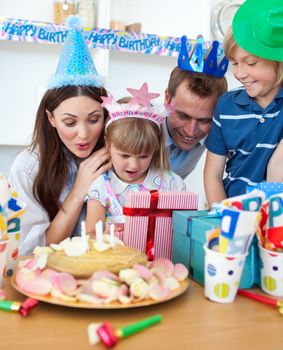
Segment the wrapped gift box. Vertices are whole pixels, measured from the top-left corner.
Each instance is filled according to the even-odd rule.
[[[124,209],[124,214],[126,218],[125,222],[123,239],[126,245],[138,249],[146,254],[150,260],[161,257],[171,259],[172,257],[172,240],[173,236],[172,221],[172,215],[173,209],[178,210],[193,210],[197,209],[198,203],[198,197],[195,193],[189,192],[169,192],[146,191],[142,192],[132,192],[128,193]]]
[[[220,223],[221,219],[218,217],[208,216],[208,211],[174,211],[172,220],[173,228],[172,259],[174,263],[182,263],[189,268],[190,277],[203,285],[204,283],[204,251],[203,246],[206,241],[206,232],[220,227]],[[259,263],[257,241],[256,237],[255,237],[250,247],[248,256],[247,256],[240,284],[241,289],[250,288],[255,284],[259,284]]]
[[[183,213],[184,215],[179,216],[180,212],[179,211],[173,212],[173,229],[172,260],[179,263],[183,264],[191,269],[190,265],[189,260],[192,255],[187,252],[190,252],[192,247],[191,240],[191,233],[190,235],[192,220],[194,218],[207,216],[207,210],[193,210],[191,211],[184,211]],[[192,275],[192,271],[190,271],[190,275]]]

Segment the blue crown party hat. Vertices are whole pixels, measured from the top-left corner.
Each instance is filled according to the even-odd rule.
[[[85,86],[93,86],[102,87],[102,79],[98,74],[83,34],[83,30],[80,19],[75,16],[70,16],[67,20],[67,25],[68,33],[64,44],[63,49],[55,75],[51,79],[48,85],[49,89],[78,85]]]
[[[202,73],[210,75],[218,78],[222,78],[225,74],[227,70],[229,62],[223,54],[218,61],[218,54],[219,42],[214,40],[211,46],[207,51],[205,55],[203,47],[204,41],[202,36],[197,37],[196,43],[191,52],[190,58],[187,49],[187,39],[185,35],[181,39],[181,47],[178,58],[178,68],[189,71]]]

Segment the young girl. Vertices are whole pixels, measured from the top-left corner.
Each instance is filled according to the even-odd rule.
[[[101,176],[96,180],[88,191],[87,202],[86,231],[91,235],[95,233],[95,224],[100,220],[118,224],[124,222],[123,212],[122,208],[125,202],[127,192],[138,191],[156,190],[163,191],[185,191],[185,184],[181,178],[168,170],[168,163],[161,124],[164,118],[164,109],[161,113],[150,104],[151,96],[157,97],[159,95],[148,93],[146,84],[139,90],[135,90],[134,97],[126,104],[113,103],[112,98],[104,98],[103,106],[109,111],[110,119],[106,125],[105,136],[106,146],[110,154],[112,169]],[[130,92],[134,89],[129,89]]]
[[[246,1],[240,8],[233,21],[233,29],[227,33],[224,43],[225,55],[231,62],[233,75],[243,86],[238,89],[230,91],[219,99],[214,116],[213,124],[205,144],[208,150],[204,173],[205,189],[209,206],[214,202],[219,202],[225,198],[246,193],[246,185],[253,186],[264,180],[271,181],[278,181],[283,173],[282,165],[283,113],[283,41],[282,36],[276,37],[276,23],[278,23],[278,32],[282,29],[283,14],[278,5],[278,14],[282,19],[274,22],[270,17],[276,8],[274,3],[265,2],[264,9],[258,8],[256,1]],[[270,49],[261,48],[263,32],[257,31],[254,27],[259,23],[249,20],[257,15],[259,10],[265,13],[266,9],[271,11],[260,18],[266,23],[265,30],[271,23],[275,24],[274,31],[266,31],[265,35]],[[223,176],[225,164],[227,175],[223,182]],[[274,152],[278,144],[278,149]]]

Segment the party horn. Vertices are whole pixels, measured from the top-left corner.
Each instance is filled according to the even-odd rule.
[[[14,301],[0,300],[0,309],[7,311],[16,311],[20,313],[22,315],[20,316],[26,317],[32,309],[36,307],[38,303],[38,300],[30,298],[28,298],[22,303]]]
[[[141,331],[155,324],[160,322],[162,319],[162,315],[158,314],[139,321],[129,325],[116,329],[108,322],[100,323],[94,323],[90,324],[88,330],[90,345],[94,345],[101,341],[107,347],[112,347],[116,345],[118,341],[118,339],[122,339]]]
[[[116,330],[115,333],[118,338],[124,338],[143,330],[157,323],[161,322],[162,318],[162,314],[158,314],[139,321],[129,325],[123,327]]]
[[[245,290],[238,289],[238,294],[252,299],[271,306],[278,308],[279,313],[282,315],[283,315],[283,302],[279,300],[274,299],[270,297],[261,295]]]

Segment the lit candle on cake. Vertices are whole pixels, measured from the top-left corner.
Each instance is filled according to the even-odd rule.
[[[115,245],[115,240],[114,235],[115,229],[114,224],[110,224],[110,245],[113,246]]]
[[[97,222],[95,226],[96,230],[96,242],[100,245],[104,244],[103,243],[103,223],[101,220]]]
[[[86,250],[88,250],[89,249],[88,240],[86,233],[86,228],[85,221],[82,221],[81,224],[81,234],[82,240],[85,246]]]

